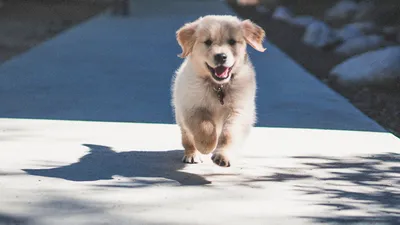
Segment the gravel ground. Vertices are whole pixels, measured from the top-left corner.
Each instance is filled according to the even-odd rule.
[[[3,2],[0,8],[0,63],[1,63],[19,54],[65,30],[103,11],[110,5],[110,1],[104,0],[15,0],[8,0]]]
[[[320,80],[345,97],[355,106],[368,116],[376,121],[387,130],[400,137],[400,82],[393,89],[386,89],[364,86],[360,87],[346,87],[340,86],[333,82],[328,80],[329,71],[336,65],[345,60],[346,58],[336,55],[326,49],[315,49],[304,44],[301,40],[304,32],[304,28],[300,28],[284,22],[271,19],[270,15],[258,13],[255,7],[249,6],[239,6],[232,1],[228,1],[229,5],[243,18],[250,18],[265,29],[268,39]],[[326,7],[331,6],[333,1],[318,1],[318,4],[302,4],[297,0],[286,1],[286,6],[297,14],[313,15],[319,18]],[[394,1],[387,1],[388,5],[392,5]],[[383,8],[388,6],[382,3]]]

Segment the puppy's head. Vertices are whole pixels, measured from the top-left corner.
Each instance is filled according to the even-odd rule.
[[[245,62],[246,54],[246,43],[261,52],[266,51],[261,42],[264,40],[265,34],[262,28],[248,20],[241,21],[237,17],[231,16],[208,16],[200,18],[193,22],[184,25],[176,33],[178,42],[182,49],[182,53],[178,56],[184,58],[189,56],[199,76],[209,76],[217,83],[225,83],[229,81],[236,68],[239,68]]]

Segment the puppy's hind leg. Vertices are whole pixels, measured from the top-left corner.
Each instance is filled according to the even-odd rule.
[[[182,144],[185,150],[184,151],[184,155],[181,162],[193,164],[196,163],[200,163],[202,162],[201,158],[196,149],[193,143],[193,136],[185,130],[183,129],[185,128],[181,128],[182,140]]]

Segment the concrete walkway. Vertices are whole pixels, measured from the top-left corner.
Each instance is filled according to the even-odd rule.
[[[170,85],[172,74],[182,60],[175,56],[181,52],[175,40],[175,30],[184,23],[206,14],[233,14],[222,1],[179,1],[147,0],[134,2],[132,16],[125,18],[104,14],[76,27],[4,64],[0,68],[0,224],[58,225],[119,224],[278,224],[291,225],[314,224],[400,224],[400,141],[357,110],[343,98],[315,79],[270,43],[266,43],[267,51],[263,54],[249,51],[258,73],[258,96],[257,100],[259,120],[243,150],[237,153],[230,168],[220,168],[212,164],[208,156],[203,164],[187,165],[180,163],[182,153],[179,130],[174,124],[170,104]]]

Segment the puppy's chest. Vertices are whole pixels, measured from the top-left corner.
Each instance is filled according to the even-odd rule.
[[[227,102],[229,101],[226,100],[231,99],[230,93],[225,90],[224,89],[222,85],[221,86],[215,87],[212,88],[212,89],[214,93],[215,97],[219,103],[223,106],[226,104],[231,104],[231,101]]]
[[[213,87],[205,96],[204,101],[205,99],[204,105],[205,107],[210,109],[210,111],[215,112],[213,113],[223,115],[228,114],[235,108],[235,104],[234,99],[235,99],[234,94],[232,91],[223,89],[224,88]]]
[[[238,102],[238,94],[232,87],[213,85],[207,85],[207,87],[203,84],[199,87],[191,87],[188,98],[192,100],[190,104],[192,104],[195,108],[199,107],[208,109],[210,112],[214,112],[220,114],[220,113],[224,114],[227,111],[229,111],[236,107]]]

